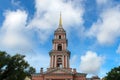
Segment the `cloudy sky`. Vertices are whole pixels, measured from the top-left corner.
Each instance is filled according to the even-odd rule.
[[[63,26],[67,33],[68,43],[68,48],[71,52],[71,54],[70,63],[72,68],[76,68],[80,72],[89,73],[88,77],[91,75],[98,75],[101,77],[105,76],[108,71],[110,71],[111,68],[116,67],[120,65],[120,0],[0,0],[0,50],[2,51],[6,51],[10,54],[13,55],[17,53],[21,54],[26,55],[26,59],[32,66],[36,68],[36,69],[38,73],[41,66],[45,69],[50,66],[49,65],[49,52],[52,48],[52,41],[54,32],[58,26],[59,22],[59,18],[60,12],[62,13],[63,25]]]

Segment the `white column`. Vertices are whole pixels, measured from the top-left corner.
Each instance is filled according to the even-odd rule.
[[[66,57],[66,69],[67,67],[67,55]]]
[[[62,57],[62,64],[63,66],[62,67],[64,68],[64,54]]]
[[[56,45],[56,51],[57,49],[57,43]]]
[[[69,67],[69,55],[67,59],[68,61],[68,69]]]
[[[55,56],[55,62],[54,66],[56,67],[57,60],[56,57],[58,56]]]
[[[55,45],[54,49],[56,50],[56,42]]]
[[[55,45],[54,49],[56,50],[56,42]]]
[[[52,58],[51,62],[51,66],[53,69],[53,54],[52,56],[51,60]]]
[[[64,49],[63,46],[64,47],[62,42],[62,50]]]
[[[63,44],[63,51],[64,49],[64,42]]]

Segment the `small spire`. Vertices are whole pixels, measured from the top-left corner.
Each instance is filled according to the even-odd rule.
[[[60,29],[62,26],[62,20],[61,11],[60,14],[59,25]]]

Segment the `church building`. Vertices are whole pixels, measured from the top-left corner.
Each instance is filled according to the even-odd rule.
[[[55,31],[54,34],[54,39],[52,41],[52,49],[49,53],[50,59],[50,66],[51,67],[47,68],[47,71],[43,71],[43,68],[41,68],[40,73],[33,74],[32,76],[32,80],[86,80],[86,75],[88,74],[83,73],[79,73],[75,70],[77,69],[72,69],[70,66],[70,54],[71,54],[69,50],[67,50],[68,42],[66,35],[66,31],[64,29],[62,25],[62,20],[61,15],[60,13],[60,18],[58,27]]]

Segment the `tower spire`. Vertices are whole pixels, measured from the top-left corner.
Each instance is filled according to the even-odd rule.
[[[60,15],[59,24],[59,28],[62,28],[62,18],[61,13],[60,11]]]

